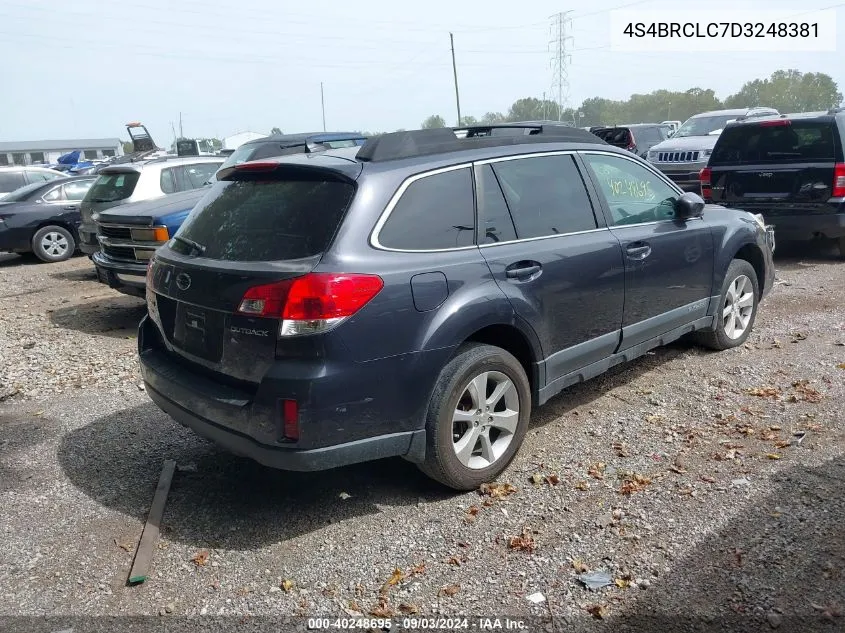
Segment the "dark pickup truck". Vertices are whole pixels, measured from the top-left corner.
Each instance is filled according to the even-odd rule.
[[[714,148],[707,167],[701,171],[702,195],[707,201],[763,215],[767,223],[773,225],[779,241],[834,240],[845,258],[845,113],[845,109],[838,108],[823,112],[791,114],[747,120],[730,124],[724,130]]]

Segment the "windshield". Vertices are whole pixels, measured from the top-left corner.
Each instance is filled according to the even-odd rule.
[[[677,131],[672,138],[699,136],[704,136],[721,129],[729,122],[736,120],[739,115],[719,115],[717,116],[696,117],[687,120]]]

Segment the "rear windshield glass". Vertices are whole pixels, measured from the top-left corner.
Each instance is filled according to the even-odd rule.
[[[306,148],[304,143],[296,145],[284,147],[278,142],[267,142],[244,145],[240,147],[227,158],[221,166],[220,169],[229,167],[246,162],[285,155],[304,153]]]
[[[606,142],[612,145],[620,147],[626,147],[629,145],[630,137],[630,131],[626,128],[607,128],[594,131],[593,133]]]
[[[3,199],[4,202],[18,202],[27,200],[30,195],[39,190],[45,188],[45,182],[39,182],[21,187],[6,195]],[[2,186],[4,174],[0,171],[0,191],[4,191]]]
[[[103,174],[98,177],[86,196],[86,201],[99,202],[112,202],[122,200],[130,197],[133,193],[140,176],[139,172],[128,172],[124,173]]]
[[[834,137],[836,130],[834,123],[821,121],[793,121],[788,125],[763,126],[756,124],[747,124],[729,128],[724,131],[714,149],[710,161],[710,165],[741,164],[771,164],[807,161],[835,161],[836,149]]]
[[[232,261],[275,261],[308,257],[322,253],[328,246],[356,190],[352,184],[321,179],[304,180],[234,181],[218,182],[193,210],[176,235],[204,246],[203,256],[213,259]],[[171,240],[170,247],[176,252],[187,255],[195,252],[192,246],[178,240]]]

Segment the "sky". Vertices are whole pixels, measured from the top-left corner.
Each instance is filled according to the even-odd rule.
[[[781,67],[828,74],[845,89],[845,3],[834,0],[709,0],[705,3],[656,0],[527,1],[428,0],[424,2],[376,0],[291,2],[287,0],[65,0],[0,0],[0,83],[5,97],[0,101],[0,141],[127,136],[124,123],[142,120],[160,146],[170,143],[181,119],[185,137],[223,137],[242,131],[268,132],[275,126],[289,133],[322,130],[321,81],[323,86],[326,128],[330,130],[383,131],[417,127],[428,115],[439,114],[455,125],[456,109],[449,34],[453,32],[462,115],[481,116],[488,111],[505,112],[517,98],[553,96],[551,15],[569,10],[568,105],[596,96],[617,100],[659,89],[713,88],[721,99],[738,90],[748,80],[765,77]],[[800,17],[808,11],[837,8],[837,52],[618,52],[611,48],[611,15],[614,10],[654,12],[681,6],[706,10],[714,21],[729,21],[735,11],[787,10]]]

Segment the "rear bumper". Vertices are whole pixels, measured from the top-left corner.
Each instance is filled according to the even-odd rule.
[[[149,317],[145,317],[139,328],[138,340],[141,371],[147,393],[156,404],[178,422],[234,453],[248,457],[267,466],[285,470],[314,471],[399,455],[414,462],[423,460],[425,443],[424,416],[431,390],[418,385],[416,390],[408,389],[406,373],[411,373],[413,382],[430,371],[419,367],[425,353],[361,363],[300,360],[277,360],[258,385],[240,386],[222,382],[209,372],[201,372],[164,348],[158,329]],[[285,438],[282,417],[282,399],[294,399],[298,402],[300,438],[296,443]]]
[[[767,215],[765,211],[762,211],[767,223],[773,225],[776,234],[779,241],[804,241],[819,238],[838,238],[845,237],[845,209],[841,212],[830,214],[775,215]]]
[[[97,271],[98,280],[112,288],[129,295],[143,297],[145,296],[146,278],[147,265],[126,262],[122,262],[111,259],[97,250],[91,257]]]

